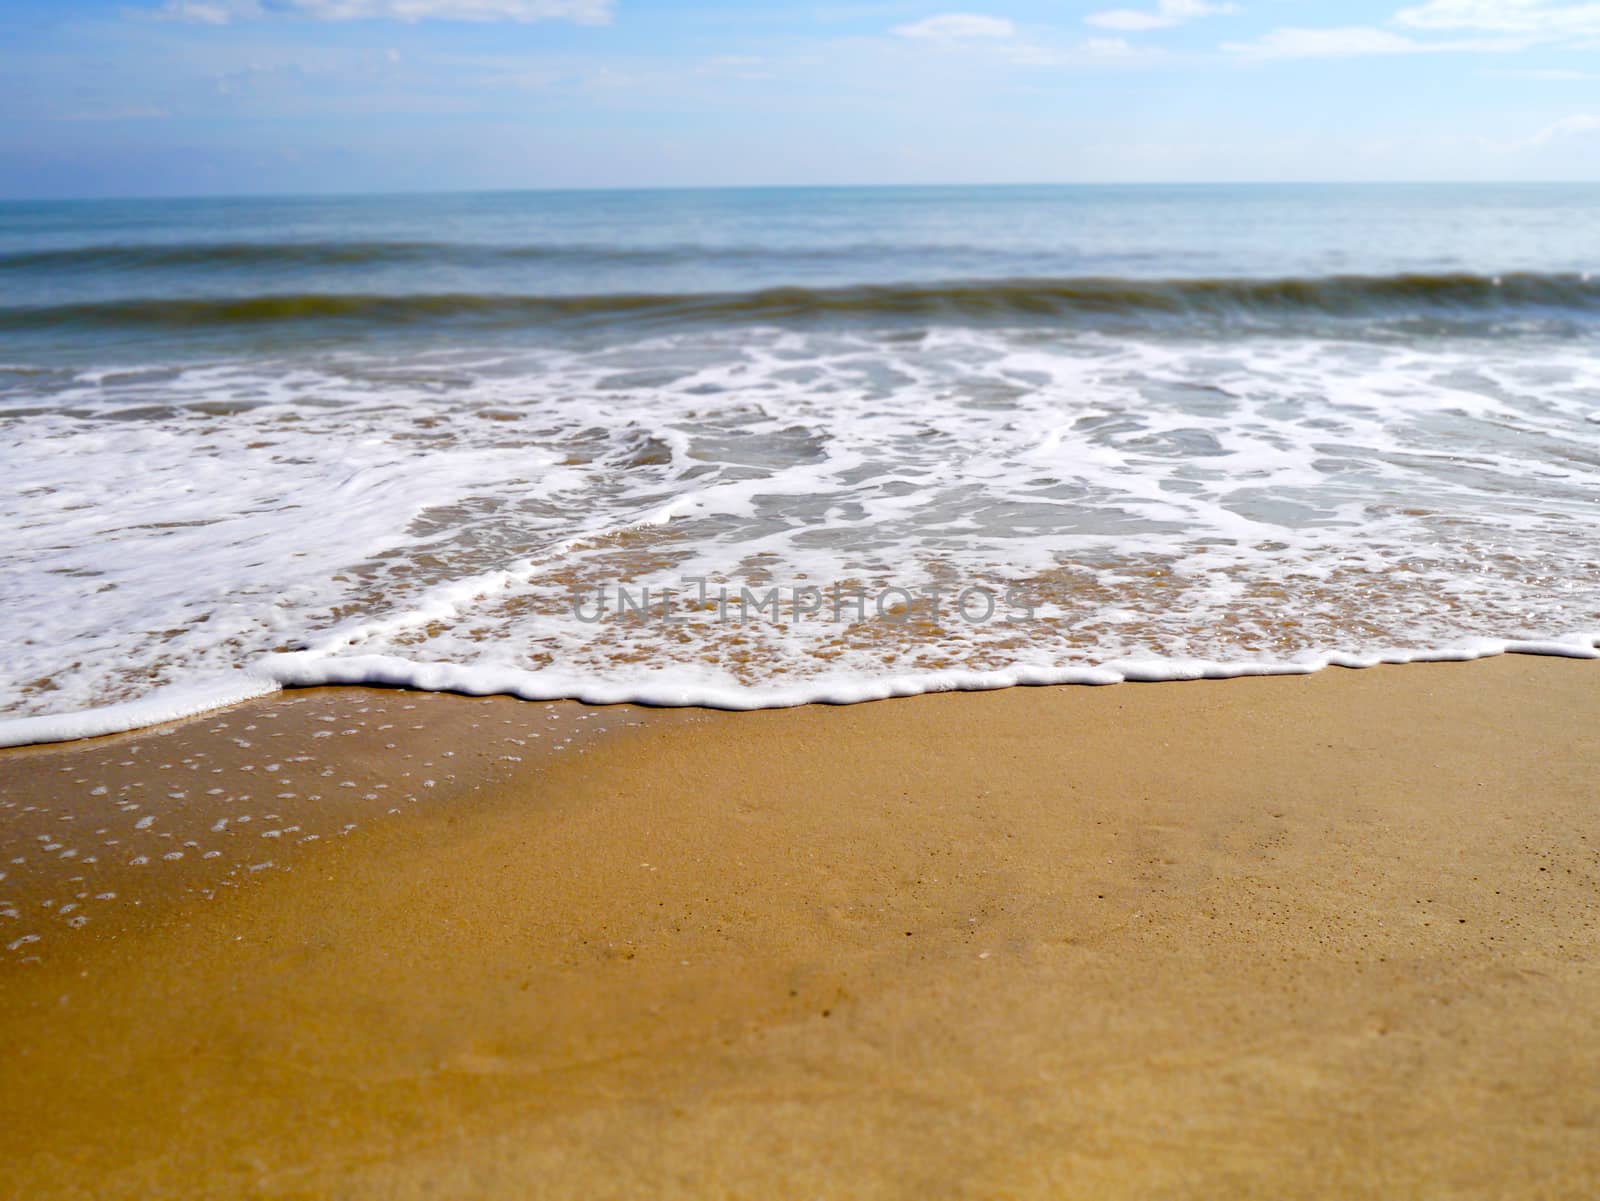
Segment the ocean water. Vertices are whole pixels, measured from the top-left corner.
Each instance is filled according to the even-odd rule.
[[[553,698],[748,707],[1012,684],[1211,676],[1525,650],[1595,657],[1600,626],[1600,229],[1600,186],[1548,185],[809,189],[0,204],[0,612],[0,743],[137,726],[291,683],[370,682]]]

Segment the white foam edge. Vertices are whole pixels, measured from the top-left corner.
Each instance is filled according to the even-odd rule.
[[[1387,664],[1473,661],[1509,653],[1600,660],[1600,633],[1566,639],[1509,641],[1476,637],[1457,647],[1418,650],[1398,649],[1362,653],[1332,652],[1283,661],[1220,661],[1150,658],[1119,659],[1100,666],[1049,667],[1025,664],[989,671],[930,671],[879,677],[827,678],[782,686],[744,686],[672,679],[683,672],[655,671],[643,683],[611,683],[547,669],[539,672],[496,666],[418,662],[388,655],[329,656],[313,651],[269,655],[250,670],[198,683],[160,689],[130,702],[77,712],[0,721],[0,747],[68,741],[128,731],[188,717],[289,688],[325,686],[387,687],[478,696],[506,695],[532,701],[570,700],[591,705],[634,704],[653,707],[694,707],[739,711],[795,707],[807,704],[845,705],[938,692],[995,690],[1020,686],[1095,685],[1311,674],[1330,666],[1361,669]]]
[[[1052,667],[1024,664],[988,671],[928,671],[878,677],[827,677],[784,686],[747,686],[680,680],[684,670],[644,672],[647,679],[615,684],[547,669],[536,672],[502,666],[420,662],[386,655],[324,657],[308,652],[272,655],[256,667],[285,687],[360,685],[477,695],[507,695],[535,701],[570,700],[592,705],[633,704],[657,707],[697,707],[741,711],[819,704],[843,705],[936,692],[995,690],[1019,686],[1092,685],[1311,674],[1330,666],[1360,669],[1386,664],[1472,661],[1508,653],[1600,660],[1600,635],[1585,635],[1565,640],[1513,641],[1479,638],[1445,649],[1395,649],[1365,653],[1333,652],[1285,661],[1218,661],[1156,658],[1115,660],[1099,666]]]
[[[78,740],[140,729],[201,714],[279,691],[282,686],[270,676],[254,672],[239,671],[157,689],[127,702],[61,714],[44,715],[0,721],[0,748]]]

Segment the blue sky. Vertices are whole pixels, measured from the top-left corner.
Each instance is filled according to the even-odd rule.
[[[0,196],[137,195],[481,188],[976,182],[1600,178],[1600,4],[1589,0],[1345,0],[1014,0],[757,3],[705,0],[4,0],[0,12]]]

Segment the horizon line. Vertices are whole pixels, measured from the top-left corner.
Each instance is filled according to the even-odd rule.
[[[1464,179],[1260,180],[1128,180],[766,184],[671,184],[433,188],[293,190],[143,193],[0,195],[0,204],[143,202],[215,200],[307,200],[461,196],[566,195],[786,191],[926,191],[968,189],[1170,188],[1482,187],[1600,186],[1600,179],[1523,179]]]

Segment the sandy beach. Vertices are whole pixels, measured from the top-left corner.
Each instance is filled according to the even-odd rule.
[[[610,709],[351,689],[288,693],[159,731],[0,755],[6,945],[0,964],[6,1195],[20,1197],[1589,1197],[1600,1187],[1600,972],[1596,972],[1600,697],[1592,662],[1512,658],[1229,682],[1031,689],[745,714]]]

